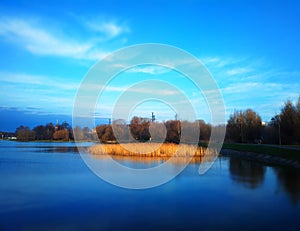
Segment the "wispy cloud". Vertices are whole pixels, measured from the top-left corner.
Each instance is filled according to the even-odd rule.
[[[0,35],[4,37],[11,42],[17,43],[22,46],[27,50],[32,53],[42,55],[72,56],[77,58],[81,56],[91,49],[91,44],[85,43],[80,43],[73,41],[69,39],[58,38],[52,34],[36,25],[34,21],[27,21],[15,18],[2,18],[0,22]]]
[[[125,33],[129,32],[129,28],[127,26],[123,25],[119,25],[116,23],[112,21],[103,22],[95,21],[88,21],[90,22],[86,22],[87,27],[95,32],[101,33],[105,35],[106,37],[106,39],[111,39],[116,37],[123,33]]]
[[[231,69],[226,72],[227,75],[238,75],[248,73],[252,71],[252,69],[244,67],[240,67],[242,68],[237,68]]]
[[[255,110],[263,116],[263,119],[268,120],[274,115],[275,111],[279,111],[284,102],[288,99],[294,100],[300,95],[300,85],[298,80],[300,77],[300,71],[283,70],[270,65],[267,61],[259,57],[241,57],[237,58],[231,57],[211,56],[209,57],[199,58],[206,66],[219,86],[224,97],[225,105],[227,109],[227,116],[235,109],[242,109],[251,108]]]
[[[210,68],[228,68],[233,66],[238,65],[247,61],[247,58],[243,57],[236,58],[230,57],[224,57],[212,56],[210,57],[199,57],[200,61],[201,61],[207,66]]]
[[[1,96],[4,100],[1,104],[1,106],[11,107],[11,105],[22,108],[27,107],[26,111],[30,108],[40,108],[39,112],[47,112],[51,111],[54,113],[61,113],[70,114],[72,109],[73,101],[79,82],[71,82],[65,83],[64,79],[56,77],[43,76],[17,73],[0,72],[0,82]],[[36,109],[31,109],[31,111],[36,111]]]
[[[101,48],[101,44],[93,38],[91,38],[86,41],[77,40],[63,33],[55,33],[47,30],[45,25],[32,19],[27,19],[7,17],[2,17],[0,20],[0,36],[6,39],[6,41],[16,44],[33,54],[40,55],[45,55],[65,57],[77,59],[81,59],[96,60],[102,58],[109,53],[106,50]],[[107,37],[106,41],[113,38],[124,32],[130,30],[111,22],[101,22],[98,26],[94,25],[93,28],[104,33]]]
[[[179,92],[174,90],[168,89],[164,89],[160,88],[157,86],[149,84],[147,87],[135,87],[127,85],[128,86],[115,86],[109,85],[105,86],[97,85],[85,85],[86,90],[87,90],[92,93],[90,94],[94,94],[97,92],[101,89],[103,90],[103,93],[107,93],[114,92],[118,93],[129,92],[145,94],[155,94],[159,96],[160,95],[177,95],[178,93]]]
[[[18,73],[2,72],[0,70],[0,83],[3,85],[11,83],[12,84],[21,84],[22,86],[27,85],[31,86],[33,89],[34,85],[41,86],[44,88],[54,88],[58,90],[75,90],[79,87],[79,82],[68,82],[68,84],[66,84],[63,80],[62,82],[62,78],[55,77],[51,77],[38,75],[34,75]]]
[[[126,71],[133,73],[140,73],[155,74],[153,75],[157,74],[161,74],[166,73],[171,71],[171,70],[165,67],[160,66],[148,65],[146,66],[140,66],[132,68]]]

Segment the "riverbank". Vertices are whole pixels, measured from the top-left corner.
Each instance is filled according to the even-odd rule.
[[[297,148],[292,146],[278,145],[258,144],[250,144],[230,143],[224,143],[222,147],[222,149],[227,149],[245,152],[251,152],[255,153],[266,154],[279,157],[292,159],[295,160],[299,160],[300,162],[300,149]]]
[[[231,156],[249,160],[253,161],[257,161],[268,165],[277,165],[291,167],[295,168],[300,170],[300,161],[281,157],[276,156],[267,154],[262,154],[251,152],[239,151],[228,149],[222,149],[220,153],[221,156]]]
[[[225,145],[224,143],[220,154],[224,156],[232,156],[236,157],[255,161],[262,162],[269,165],[276,165],[287,166],[295,168],[300,169],[300,150],[294,147],[286,146],[272,145],[250,144],[230,144],[226,143]]]

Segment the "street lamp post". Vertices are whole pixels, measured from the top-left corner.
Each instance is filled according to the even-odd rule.
[[[275,122],[275,123],[278,127],[278,140],[280,146],[281,144],[281,129],[280,125],[281,121],[280,115],[277,115],[271,119],[273,120],[271,121]]]
[[[237,118],[236,121],[240,127],[240,131],[241,143],[243,143],[243,134],[242,123],[242,119],[241,118]]]
[[[278,127],[279,141],[279,145],[281,145],[281,133],[280,124],[281,120],[280,122],[280,118],[279,116],[278,123]]]

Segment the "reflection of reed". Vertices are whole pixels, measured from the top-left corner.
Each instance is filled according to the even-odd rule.
[[[152,164],[160,164],[169,160],[170,162],[171,163],[177,165],[182,165],[188,163],[195,164],[200,163],[204,161],[203,157],[199,156],[200,157],[176,157],[172,158],[166,157],[154,157],[134,156],[125,156],[113,155],[115,156],[111,156],[114,160],[122,162],[130,161],[132,163]],[[108,156],[102,155],[94,155],[95,158],[104,159],[108,158]]]
[[[169,160],[175,164],[183,164],[188,162],[193,163],[201,163],[205,158],[205,161],[213,160],[213,151],[208,151],[206,148],[183,144],[180,145],[176,144],[167,144],[145,143],[129,143],[125,144],[106,144],[96,145],[89,148],[89,152],[99,159],[105,157],[105,154],[109,155],[117,160],[126,161],[145,163],[160,163]]]

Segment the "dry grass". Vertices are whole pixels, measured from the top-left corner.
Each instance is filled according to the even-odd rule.
[[[94,155],[100,155],[107,154],[111,156],[139,157],[145,158],[146,157],[170,158],[171,157],[203,157],[208,153],[206,148],[201,147],[197,147],[195,151],[195,146],[183,144],[179,145],[170,143],[159,144],[155,143],[129,143],[125,144],[101,144],[92,146],[89,150],[90,153]]]
[[[181,165],[189,163],[192,164],[197,164],[208,161],[213,161],[214,159],[212,155],[203,157],[177,157],[173,158],[167,157],[155,157],[135,156],[123,156],[115,155],[110,157],[114,159],[115,160],[122,163],[123,162],[138,163],[142,163],[147,165],[150,164],[154,164],[158,165],[164,162],[169,161],[173,164],[176,165]],[[104,155],[96,155],[92,156],[98,159],[107,159],[108,157]]]

